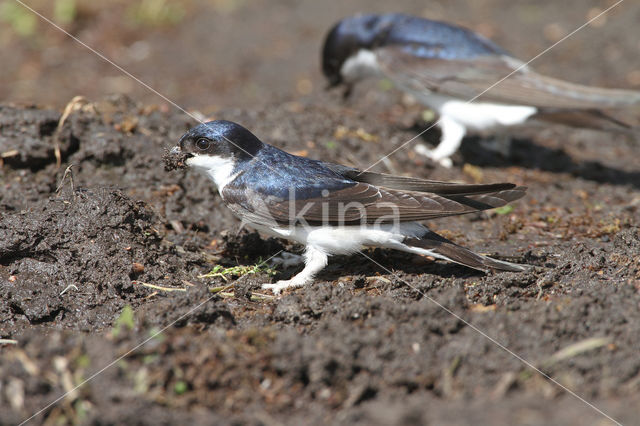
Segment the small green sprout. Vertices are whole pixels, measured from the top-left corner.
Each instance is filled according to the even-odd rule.
[[[135,26],[156,27],[156,28],[178,24],[184,18],[186,13],[183,6],[167,0],[141,0],[143,1],[133,3],[126,12],[130,20]]]
[[[337,142],[333,140],[328,140],[330,141],[325,142],[325,147],[331,150],[335,149],[337,146]]]
[[[185,393],[188,389],[188,386],[186,382],[182,381],[179,381],[175,383],[174,388],[174,393],[177,395],[181,395]]]
[[[164,341],[166,337],[162,334],[161,330],[157,327],[152,327],[149,331],[149,337],[160,343]]]
[[[64,24],[68,24],[74,21],[77,15],[77,7],[76,0],[56,0],[54,4],[54,16],[57,22]]]
[[[88,355],[86,354],[81,354],[75,359],[75,363],[77,367],[77,368],[84,369],[88,368],[90,365],[90,359]]]
[[[383,91],[390,91],[392,88],[393,90],[394,85],[392,81],[388,79],[381,79],[380,81],[379,79],[378,85],[379,89]]]
[[[9,24],[17,34],[23,37],[29,37],[35,34],[37,23],[37,16],[18,3],[10,1],[5,1],[0,4],[0,20]]]
[[[421,116],[424,121],[428,123],[434,122],[436,119],[436,115],[434,111],[430,109],[426,109],[425,111],[424,109],[421,115]]]
[[[111,334],[115,337],[119,335],[123,328],[133,329],[135,325],[134,312],[130,305],[126,305],[123,309],[120,315],[116,320]]]
[[[496,214],[501,215],[505,215],[511,213],[514,209],[514,207],[510,205],[505,205],[494,210]]]

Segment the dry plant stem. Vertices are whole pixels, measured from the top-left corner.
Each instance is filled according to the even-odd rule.
[[[209,291],[211,293],[218,293],[231,288],[236,284],[231,283],[233,284],[231,284],[224,286],[219,286],[210,288]]]
[[[61,190],[63,187],[65,179],[69,176],[69,178],[71,186],[72,193],[75,199],[75,187],[73,178],[73,174],[72,170],[73,164],[70,164],[65,170],[62,178],[56,190],[56,194],[59,195]]]
[[[610,343],[610,339],[606,337],[593,337],[575,343],[559,350],[542,363],[543,367],[547,368],[557,363],[574,357],[589,351],[594,350],[607,345]]]
[[[139,284],[145,287],[151,288],[157,290],[169,292],[179,291],[184,292],[186,291],[186,288],[182,288],[166,287],[148,283],[143,282],[139,281],[133,281],[134,284]]]
[[[79,107],[88,103],[84,97],[80,96],[75,96],[66,106],[60,119],[59,120],[56,130],[54,134],[54,153],[56,160],[56,168],[60,168],[62,159],[61,157],[60,142],[59,144],[61,131],[65,122],[72,112]]]

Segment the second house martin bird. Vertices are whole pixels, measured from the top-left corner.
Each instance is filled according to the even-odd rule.
[[[477,131],[519,124],[534,116],[553,121],[560,121],[562,116],[571,124],[592,125],[591,121],[606,122],[624,129],[624,125],[602,113],[602,109],[640,105],[640,92],[584,86],[541,75],[486,38],[469,30],[446,23],[400,14],[381,15],[362,15],[345,18],[334,26],[327,35],[322,52],[322,69],[331,86],[347,85],[347,94],[355,83],[367,77],[375,76],[388,78],[398,87],[414,96],[417,100],[435,111],[439,116],[438,125],[442,132],[441,142],[435,149],[429,150],[423,146],[417,147],[417,151],[449,168],[452,164],[449,157],[456,152],[468,130]],[[591,117],[581,119],[570,113],[585,113]]]
[[[242,126],[232,122],[219,120],[200,124],[187,132],[165,158],[167,169],[190,167],[202,173],[215,184],[224,203],[245,223],[269,235],[294,241],[305,246],[305,268],[291,279],[262,286],[277,293],[286,288],[302,286],[311,282],[315,274],[327,266],[329,255],[354,253],[365,247],[390,248],[451,261],[479,270],[523,271],[522,266],[479,255],[436,234],[418,221],[476,212],[502,206],[523,196],[526,188],[509,183],[485,184],[459,184],[359,171],[354,168],[293,155],[263,142]]]

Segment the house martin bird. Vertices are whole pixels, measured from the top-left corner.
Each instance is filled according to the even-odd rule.
[[[486,38],[469,30],[445,23],[401,14],[363,15],[346,18],[336,24],[327,35],[322,52],[322,69],[331,86],[343,85],[347,86],[346,97],[356,82],[367,77],[386,77],[398,87],[414,96],[417,100],[435,111],[439,116],[438,125],[443,133],[440,144],[432,151],[421,145],[415,149],[419,152],[447,167],[453,165],[449,157],[455,153],[468,130],[477,131],[520,124],[532,117],[553,121],[564,121],[569,125],[601,128],[605,122],[620,130],[628,126],[603,113],[601,109],[640,105],[640,92],[584,86],[541,75]]]
[[[480,270],[523,271],[522,266],[482,256],[453,243],[431,231],[419,221],[475,212],[502,206],[523,196],[526,189],[509,183],[485,184],[459,184],[359,171],[354,168],[293,155],[263,142],[242,126],[232,122],[219,120],[201,124],[188,131],[165,157],[166,169],[191,167],[212,180],[224,202],[243,222],[269,235],[294,241],[305,246],[304,269],[292,279],[262,286],[277,293],[286,288],[302,286],[311,282],[315,274],[327,266],[329,255],[354,253],[366,246],[388,248],[447,260]]]

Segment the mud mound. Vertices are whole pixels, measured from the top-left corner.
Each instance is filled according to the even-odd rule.
[[[46,324],[50,326],[71,327],[80,330],[97,330],[111,325],[115,316],[126,303],[134,304],[149,293],[131,284],[133,280],[147,281],[159,283],[182,271],[184,265],[179,252],[169,243],[162,238],[162,226],[152,211],[142,202],[135,202],[118,191],[106,189],[102,191],[78,191],[66,197],[52,198],[28,210],[3,215],[0,221],[0,274],[5,283],[0,289],[3,334],[28,325]]]

